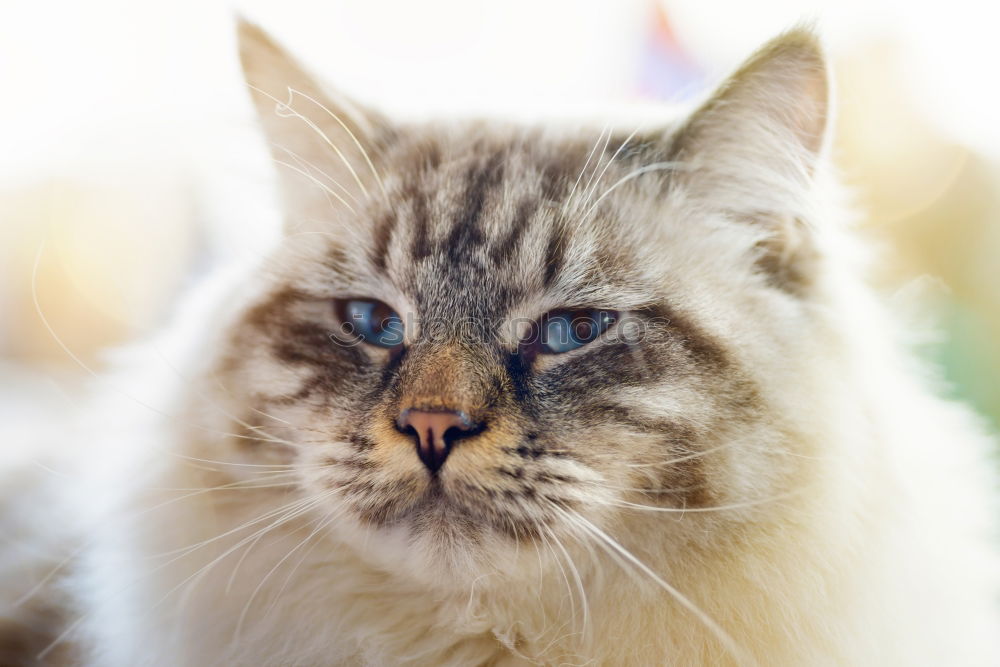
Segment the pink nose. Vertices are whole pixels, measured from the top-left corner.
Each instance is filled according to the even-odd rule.
[[[407,409],[401,413],[397,422],[398,427],[405,432],[417,435],[417,452],[420,459],[431,473],[437,472],[444,463],[450,452],[454,441],[468,434],[473,428],[473,424],[467,415],[461,411]]]

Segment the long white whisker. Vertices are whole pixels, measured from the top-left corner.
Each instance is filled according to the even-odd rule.
[[[565,200],[562,209],[562,214],[565,215],[570,205],[573,201],[573,197],[585,172],[589,166],[592,159],[595,154],[606,131],[610,131],[609,126],[605,126],[602,130],[594,144],[575,182]]]
[[[33,587],[14,601],[13,606],[15,608],[19,607],[34,596],[40,591],[64,568],[83,552],[91,543],[86,543],[75,549],[46,573]]]
[[[197,396],[205,401],[204,402],[217,410],[222,414],[252,432],[260,432],[264,437],[259,440],[273,443],[286,445],[294,447],[297,443],[284,439],[279,438],[265,431],[260,427],[249,423],[225,409],[198,387],[198,383],[192,381],[170,362],[155,343],[150,346],[161,360],[177,377],[185,382],[188,387],[193,388]],[[216,378],[217,383],[221,386],[221,382]]]
[[[150,558],[160,558],[168,556],[176,556],[167,562],[170,563],[205,546],[271,518],[299,508],[308,504],[311,500],[300,498],[260,515],[222,533],[193,544],[152,555]],[[258,533],[254,533],[248,540],[252,538]]]
[[[382,179],[364,147],[347,125],[343,122],[341,118],[321,103],[308,95],[299,91],[292,89],[296,93],[317,105],[334,120],[338,123],[347,134],[361,153],[368,166],[380,187],[384,196],[388,198]]]
[[[567,575],[557,554],[549,541],[545,531],[539,531],[538,535],[542,540],[552,557],[560,572],[566,588],[566,596],[560,602],[560,607],[557,613],[562,616],[562,606],[564,601],[568,600],[570,605],[571,619],[573,625],[575,625],[575,605],[571,586]]]
[[[31,280],[31,290],[33,303],[35,310],[47,331],[60,348],[83,370],[95,379],[100,380],[101,376],[81,360],[67,345],[53,328],[41,307],[37,291],[37,275],[45,244],[44,240],[40,245],[34,261]],[[259,441],[267,440],[264,438],[245,436],[239,434],[221,431],[188,421],[179,420],[184,425],[210,433],[240,439]],[[112,390],[140,406],[154,413],[170,419],[177,420],[176,416],[166,413],[140,400],[117,387],[111,386]],[[277,444],[295,445],[295,443],[278,439]],[[224,462],[212,462],[214,463],[227,464]]]
[[[580,203],[581,207],[585,206],[588,202],[591,195],[598,169],[601,165],[601,161],[606,153],[613,131],[610,126],[606,126],[606,134],[603,145],[598,154],[598,158],[583,190],[584,195]]]
[[[594,181],[593,186],[588,188],[584,198],[585,203],[592,198],[597,188],[600,184],[605,174],[625,147],[634,137],[638,133],[642,126],[640,125],[624,139],[611,157],[606,163],[600,173]]]
[[[555,544],[565,557],[569,568],[574,580],[580,595],[583,615],[582,626],[582,634],[586,635],[589,630],[589,605],[582,579],[579,571],[569,553],[551,528],[546,527],[547,531],[552,538]]]
[[[656,512],[684,514],[693,513],[704,513],[728,511],[754,507],[779,501],[797,495],[795,491],[759,500],[718,506],[685,508],[667,508],[643,505],[622,500],[610,501],[603,501],[602,504],[618,507]]]
[[[315,172],[334,185],[346,196],[350,198],[356,203],[360,203],[353,193],[344,186],[337,180],[328,174],[312,162],[301,156],[286,146],[272,143],[272,146],[285,152],[301,167],[311,172]]]
[[[573,524],[581,527],[599,540],[597,542],[618,553],[624,559],[659,585],[662,589],[668,593],[684,608],[706,626],[732,655],[742,662],[750,662],[746,653],[724,629],[701,609],[674,587],[667,582],[644,563],[598,527],[577,512],[572,512]],[[563,512],[565,517],[569,513]],[[556,510],[562,512],[557,506]]]
[[[657,171],[679,169],[683,167],[685,163],[679,162],[657,162],[639,168],[622,177],[610,187],[599,197],[595,200],[583,215],[581,219],[587,219],[602,201],[619,187],[628,182],[644,174]]]
[[[35,595],[64,568],[99,539],[95,536],[75,549],[53,567],[28,591],[19,597],[13,604],[15,608],[20,606]],[[192,493],[166,501],[124,517],[124,521],[130,521],[150,512],[184,499],[210,492],[231,488],[240,488],[236,486],[244,482],[235,482],[231,484],[213,487],[192,489],[152,488],[157,491],[191,491]],[[249,486],[245,488],[275,488],[289,484]],[[275,473],[279,475],[286,475],[293,474],[289,471]],[[246,480],[249,482],[258,480]]]
[[[270,524],[238,542],[214,559],[186,578],[167,592],[158,602],[153,605],[154,609],[165,601],[171,595],[182,587],[195,581],[212,569],[219,562],[244,545],[258,537],[258,535],[265,534],[312,510],[322,502],[325,496],[300,501],[293,509],[287,511],[281,516]],[[216,537],[205,542],[215,541]]]
[[[273,481],[273,479],[266,479],[258,478],[237,481],[226,484],[209,487],[148,487],[151,491],[189,492],[191,494],[199,494],[211,492],[230,490],[248,490],[289,487],[297,483],[296,471],[277,471],[269,474],[276,477],[287,476],[291,477],[290,481],[275,483],[256,483]],[[190,496],[190,495],[179,498],[171,499],[168,503],[174,502]]]
[[[630,463],[625,465],[628,467],[636,468],[653,467],[660,467],[673,465],[695,459],[720,451],[733,447],[735,443],[727,442],[707,449],[682,455],[674,458],[663,461],[644,463]]]
[[[247,84],[253,89],[276,103],[275,114],[284,117],[292,116],[301,120],[321,137],[327,145],[331,148],[344,164],[365,196],[368,197],[368,192],[362,180],[341,150],[333,143],[325,132],[310,119],[297,111],[292,106],[292,100],[297,91],[290,87],[287,89],[288,95],[288,102],[283,102],[266,92],[254,86]],[[300,93],[298,94],[305,98],[312,99]]]
[[[316,526],[308,536],[302,540],[286,553],[262,578],[249,597],[240,614],[234,633],[233,641],[238,642],[242,634],[242,630],[248,614],[253,602],[271,576],[297,551],[305,545],[327,525],[333,520],[328,518],[324,520],[319,520]]]
[[[328,194],[336,199],[353,213],[357,211],[342,197],[328,186],[320,181],[310,173],[290,163],[281,160],[275,159],[274,162],[279,165],[286,167],[307,178],[323,190]]]
[[[80,615],[74,622],[70,624],[54,639],[36,655],[36,659],[42,661],[57,646],[73,633],[86,620],[94,613],[91,611]],[[169,591],[163,598],[152,607],[154,608],[160,604],[175,591],[192,578],[190,577],[183,582]],[[157,567],[150,571],[143,573],[147,576],[151,575],[170,564],[174,559]],[[115,592],[119,594],[132,587],[136,582],[132,582]],[[202,570],[200,570],[191,577],[197,576]],[[219,557],[221,558],[228,554],[228,552]],[[212,564],[218,561],[217,558]]]
[[[310,553],[314,550],[316,546],[322,543],[321,541],[316,541],[303,553],[299,560],[288,575],[269,606],[264,615],[265,619],[268,616],[284,592],[296,573]],[[327,518],[310,537],[316,535],[319,531],[328,526],[338,519],[344,514],[341,511],[331,513]]]

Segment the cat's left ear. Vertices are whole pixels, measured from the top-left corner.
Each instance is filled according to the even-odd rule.
[[[797,29],[778,36],[755,53],[715,91],[671,136],[670,160],[679,163],[675,183],[684,188],[686,195],[734,218],[754,224],[768,236],[762,244],[761,265],[772,271],[779,282],[800,280],[807,268],[801,265],[812,253],[808,227],[814,180],[825,154],[830,114],[830,87],[826,61],[816,36],[808,29]]]
[[[249,90],[279,175],[288,227],[294,228],[298,220],[328,216],[331,208],[352,211],[371,193],[381,187],[378,165],[380,151],[392,134],[389,123],[376,113],[362,108],[322,84],[257,26],[239,18],[238,35],[240,58]]]

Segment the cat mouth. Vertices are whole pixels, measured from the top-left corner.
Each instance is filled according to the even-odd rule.
[[[448,534],[454,536],[460,534],[473,540],[487,533],[498,534],[520,542],[538,535],[549,522],[545,516],[529,516],[523,505],[518,512],[507,511],[489,491],[468,485],[452,486],[435,475],[428,478],[423,490],[408,498],[387,498],[380,493],[378,503],[355,504],[355,509],[360,519],[371,526],[384,529],[405,528],[414,533]]]
[[[397,517],[397,523],[406,523],[422,525],[432,521],[460,520],[471,521],[473,517],[465,503],[459,501],[453,492],[448,490],[438,475],[430,476],[424,489]]]

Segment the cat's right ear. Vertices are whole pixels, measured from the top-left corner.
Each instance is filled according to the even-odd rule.
[[[294,230],[303,219],[328,217],[332,206],[337,210],[355,211],[368,196],[382,187],[378,162],[381,148],[391,135],[388,123],[377,114],[361,108],[322,84],[257,26],[238,18],[238,38],[240,58],[246,81],[272,156],[278,170],[285,207],[286,226]]]

